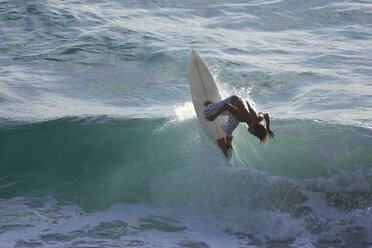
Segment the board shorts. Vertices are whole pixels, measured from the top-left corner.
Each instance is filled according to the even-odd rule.
[[[226,135],[231,137],[234,130],[235,130],[239,123],[231,113],[227,110],[223,112],[220,115],[228,116],[228,121],[220,126],[222,129]],[[206,116],[215,114],[225,103],[231,103],[231,100],[232,96],[229,97],[219,102],[209,104],[204,110],[203,112]]]

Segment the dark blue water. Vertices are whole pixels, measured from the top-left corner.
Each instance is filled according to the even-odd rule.
[[[140,1],[127,3],[120,1],[17,1],[0,1],[0,247],[364,247],[372,247],[372,137],[371,4],[367,1],[200,1]],[[223,95],[238,94],[250,100],[258,110],[270,112],[275,138],[263,145],[241,125],[234,133],[234,155],[229,164],[200,128],[193,109],[188,82],[188,63],[191,48],[196,49],[208,65]]]

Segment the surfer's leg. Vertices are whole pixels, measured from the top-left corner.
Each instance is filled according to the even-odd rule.
[[[231,96],[228,98],[227,98],[218,102],[214,103],[208,100],[204,104],[206,107],[203,112],[205,116],[206,115],[211,115],[215,114],[218,110],[219,109],[226,103],[230,103]],[[228,113],[228,111],[224,111],[226,112],[221,113],[221,115],[227,115]]]
[[[223,106],[224,102],[220,101],[221,102],[212,103],[212,102],[207,105],[203,112],[206,116],[215,114],[218,110],[219,108]]]
[[[230,136],[231,137],[233,132],[237,127],[239,125],[239,121],[237,121],[229,112],[228,114],[228,120],[227,122],[222,124],[221,127],[224,132],[225,132],[226,136]]]
[[[232,144],[232,142],[233,136],[226,136],[226,148],[229,149],[229,148],[233,149]]]

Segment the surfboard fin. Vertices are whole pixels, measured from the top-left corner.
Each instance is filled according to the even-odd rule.
[[[226,145],[226,142],[224,137],[219,139],[218,138],[217,143],[218,145],[223,152],[226,158],[227,156],[228,158],[228,153],[227,149],[224,149]]]

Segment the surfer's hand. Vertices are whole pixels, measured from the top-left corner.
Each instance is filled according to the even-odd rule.
[[[269,128],[267,131],[269,135],[270,138],[274,138],[274,132]]]
[[[217,117],[217,115],[213,114],[214,115],[209,115],[205,117],[208,121],[214,121]]]

